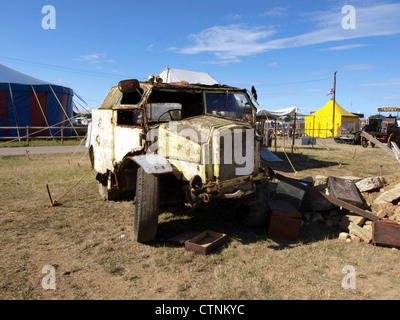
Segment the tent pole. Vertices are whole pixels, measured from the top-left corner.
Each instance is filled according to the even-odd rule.
[[[294,118],[294,122],[292,136],[292,146],[291,155],[293,159],[294,146],[295,142],[296,124],[296,115],[297,115],[295,112]]]
[[[274,121],[274,132],[275,134],[274,133],[275,138],[274,136],[275,144],[275,152],[277,152],[277,118],[275,118]]]
[[[338,72],[335,72],[334,75],[334,82],[333,99],[333,119],[332,124],[333,128],[332,133],[332,138],[336,137],[335,136],[335,109],[336,93],[336,73]]]
[[[16,108],[15,102],[14,101],[12,92],[11,88],[11,84],[9,82],[9,87],[10,95],[12,103],[15,119],[18,129],[17,128],[17,133],[19,142],[21,142],[21,139],[19,129],[20,125],[18,115]]]
[[[285,125],[283,116],[281,117],[282,125],[282,131],[283,143],[283,147],[285,147]]]
[[[40,108],[42,114],[46,123],[48,128],[49,128],[49,123],[48,122],[46,117],[44,113],[44,111],[38,98],[35,90],[33,86],[34,85],[31,85],[33,92]],[[53,141],[55,142],[55,140],[52,134],[50,129],[49,129],[49,133],[51,136]]]
[[[313,137],[312,141],[311,145],[312,143],[312,148],[314,148],[314,142],[315,128],[315,116],[313,116]]]
[[[71,126],[74,130],[76,135],[79,136],[69,117],[64,109],[64,108],[60,102],[53,89],[51,85],[48,86],[51,88],[51,89],[55,97],[61,108],[64,113],[64,114],[71,125]]]

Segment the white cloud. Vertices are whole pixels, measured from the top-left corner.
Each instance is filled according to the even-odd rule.
[[[153,52],[154,44],[149,44],[151,45],[147,46],[146,51],[151,52]]]
[[[331,47],[326,49],[322,49],[319,51],[336,51],[349,50],[357,48],[369,46],[368,44],[350,44],[348,45],[344,45]]]
[[[82,55],[74,60],[79,61],[81,61],[86,62],[90,64],[95,65],[99,65],[104,62],[109,63],[115,63],[115,61],[116,60],[107,58],[107,54],[105,53],[94,53],[92,54]],[[99,68],[98,66],[96,67]]]
[[[282,16],[282,15],[286,14],[286,8],[278,7],[273,7],[275,8],[265,10],[265,11],[259,14],[259,16],[265,16],[269,17],[274,16]]]
[[[374,82],[372,82],[361,84],[361,87],[374,87],[383,88],[387,87],[400,86],[400,78],[391,78],[389,79],[379,79]]]
[[[57,78],[56,81],[61,84],[64,85],[68,84],[67,83],[67,81],[65,79],[61,78]]]
[[[266,66],[271,67],[277,67],[278,65],[278,63],[277,62],[274,62],[270,63]]]
[[[369,70],[374,68],[374,66],[369,64],[351,64],[353,65],[349,65],[343,66],[343,70],[344,69],[352,71],[358,71]]]
[[[272,50],[309,46],[329,42],[363,38],[377,36],[386,36],[400,33],[400,4],[382,4],[369,7],[356,7],[356,29],[343,29],[342,24],[342,20],[345,16],[341,11],[340,7],[328,13],[322,12],[315,12],[309,15],[310,22],[314,25],[314,31],[309,32],[285,38],[279,38],[271,40],[271,38],[277,34],[276,30],[271,26],[249,27],[243,24],[237,24],[225,26],[217,26],[211,27],[189,37],[195,43],[180,49],[176,49],[178,53],[186,54],[213,53],[217,59],[226,61],[239,62],[241,57],[260,54]],[[336,50],[343,50],[355,48],[355,45],[336,46]]]
[[[228,21],[238,21],[242,19],[242,15],[240,14],[228,14],[225,19]]]
[[[106,54],[103,54],[95,53],[93,54],[83,55],[78,58],[74,59],[78,61],[83,61],[88,62],[93,64],[97,64],[100,63],[100,60],[106,58]]]
[[[190,39],[194,40],[195,44],[178,50],[179,53],[186,54],[197,54],[207,52],[213,52],[218,59],[236,62],[241,60],[237,57],[253,55],[264,52],[263,42],[277,32],[271,28],[261,27],[251,27],[241,24],[232,24],[227,26],[217,26],[206,29],[197,34],[190,35]]]

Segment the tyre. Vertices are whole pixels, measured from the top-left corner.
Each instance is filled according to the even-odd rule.
[[[361,143],[362,147],[367,148],[368,146],[368,140],[364,137],[361,138]]]
[[[136,191],[136,198],[134,218],[134,238],[140,243],[150,242],[154,240],[157,232],[160,201],[160,180],[158,175],[147,174],[143,168],[139,167],[137,172]]]
[[[245,225],[253,227],[258,227],[262,226],[266,224],[268,218],[269,210],[267,199],[268,195],[268,188],[267,184],[257,184],[255,194],[256,200],[256,204],[249,208],[249,212],[247,216],[244,221]]]

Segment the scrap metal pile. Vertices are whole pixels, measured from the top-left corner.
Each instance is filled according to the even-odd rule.
[[[400,248],[400,183],[390,183],[383,177],[379,176],[362,179],[354,177],[345,177],[341,178],[320,176],[312,177],[300,180],[296,180],[275,174],[279,181],[276,185],[276,190],[274,194],[282,194],[282,199],[291,200],[287,196],[291,194],[298,194],[297,199],[291,201],[296,206],[298,211],[302,211],[302,216],[305,223],[316,223],[323,224],[328,227],[337,227],[341,232],[339,238],[344,240],[370,243],[377,245]],[[293,193],[293,188],[297,188],[297,192]]]

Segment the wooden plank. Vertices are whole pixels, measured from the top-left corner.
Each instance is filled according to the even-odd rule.
[[[400,162],[400,150],[399,148],[395,142],[391,142],[393,152],[396,159]]]
[[[349,232],[359,237],[364,241],[368,243],[372,241],[372,232],[359,226],[354,223],[350,223],[349,228]]]

